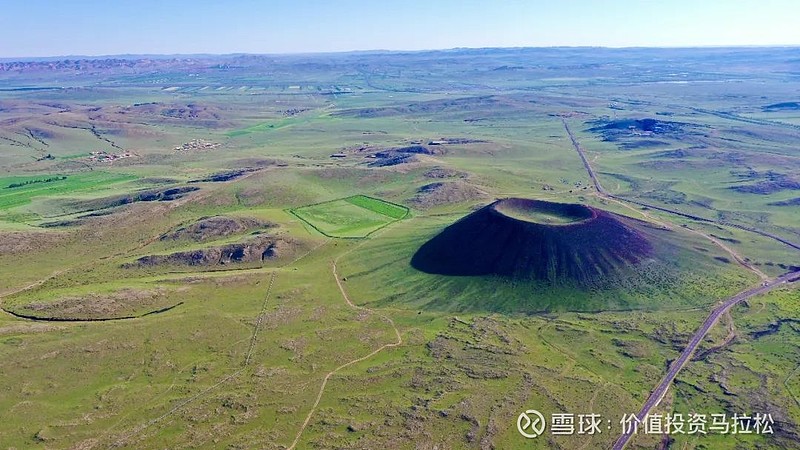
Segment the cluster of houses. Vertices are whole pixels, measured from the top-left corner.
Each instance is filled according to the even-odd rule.
[[[109,163],[120,159],[129,158],[133,156],[132,152],[125,151],[121,153],[110,153],[106,151],[92,151],[90,153],[89,160],[94,162]]]
[[[208,150],[217,148],[222,144],[201,139],[192,139],[192,140],[181,145],[174,147],[175,152],[189,151]]]

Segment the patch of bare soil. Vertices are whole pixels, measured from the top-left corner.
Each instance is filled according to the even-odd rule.
[[[334,113],[335,116],[366,118],[391,117],[400,115],[404,116],[408,115],[454,113],[472,111],[496,110],[498,108],[505,108],[504,111],[512,107],[516,110],[529,108],[525,99],[515,98],[508,96],[474,96],[469,97],[450,99],[441,99],[416,102],[405,105],[387,107],[350,109]]]
[[[164,306],[168,290],[161,288],[150,290],[126,289],[110,293],[92,293],[81,296],[64,297],[52,302],[34,302],[26,304],[20,308],[21,312],[42,318],[81,319],[111,318],[115,317],[128,316],[138,311],[153,309],[157,309]]]
[[[424,177],[435,179],[458,178],[466,178],[467,174],[463,172],[453,169],[440,167],[435,167],[424,173]]]
[[[190,181],[190,183],[205,182],[225,182],[234,180],[239,178],[247,174],[259,170],[254,168],[249,168],[247,169],[236,169],[219,172],[210,175],[204,178],[199,179]]]
[[[427,146],[416,143],[407,146],[388,148],[381,148],[369,146],[363,146],[353,150],[358,153],[367,153],[367,158],[370,159],[368,166],[373,167],[384,167],[417,162],[419,161],[418,155],[441,155],[446,153],[445,148],[438,144]]]
[[[104,120],[110,122],[133,122],[138,119],[150,123],[160,123],[165,121],[207,127],[216,128],[232,126],[230,122],[226,120],[224,111],[217,106],[194,103],[181,104],[177,103],[140,103],[129,106],[119,106],[103,107],[91,113],[90,118],[97,120]]]
[[[768,195],[787,190],[800,190],[800,180],[787,174],[778,173],[773,171],[769,171],[762,175],[762,179],[755,183],[733,186],[728,187],[736,192],[764,195]]]
[[[370,167],[384,167],[395,166],[403,164],[407,164],[420,161],[414,154],[400,154],[392,152],[379,152],[374,155],[374,160],[367,165]]]
[[[204,217],[193,223],[180,227],[173,231],[165,234],[160,237],[161,241],[170,240],[191,240],[197,242],[201,242],[232,235],[260,229],[277,227],[276,224],[252,218],[238,218],[219,216],[212,217]]]
[[[3,327],[0,327],[0,336],[7,335],[14,335],[34,333],[39,333],[62,330],[65,327],[61,326],[32,322],[27,322],[25,323],[19,323]]]
[[[8,233],[0,233],[0,256],[26,253],[44,248],[52,247],[66,238],[67,235],[60,233],[48,233],[42,232],[38,233],[30,232],[10,232]]]
[[[295,239],[287,236],[259,236],[247,241],[195,250],[177,252],[165,255],[151,255],[140,258],[133,263],[127,264],[123,267],[150,267],[164,265],[204,266],[216,266],[240,263],[259,263],[292,256],[298,253],[302,244]]]
[[[419,208],[424,209],[446,204],[456,203],[484,198],[487,196],[486,193],[472,185],[463,181],[448,181],[446,182],[436,182],[425,185],[418,189],[416,195],[408,202]]]
[[[64,202],[64,207],[68,210],[75,212],[83,212],[96,211],[139,202],[167,202],[177,200],[182,198],[191,192],[198,191],[200,188],[192,186],[176,186],[143,190],[130,194],[125,194],[86,200],[76,200]]]

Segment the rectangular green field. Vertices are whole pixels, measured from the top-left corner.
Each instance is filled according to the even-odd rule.
[[[358,195],[346,198],[344,200],[354,205],[370,210],[397,220],[404,218],[408,213],[408,208],[378,199],[361,195]]]
[[[117,183],[134,180],[136,176],[97,171],[68,175],[47,175],[20,177],[6,177],[0,178],[0,211],[9,209],[27,204],[35,197],[48,196],[56,196],[95,189]]]
[[[366,196],[358,195],[355,196],[302,207],[291,210],[293,214],[324,235],[339,238],[363,238],[393,222],[404,218],[408,213],[408,208]]]

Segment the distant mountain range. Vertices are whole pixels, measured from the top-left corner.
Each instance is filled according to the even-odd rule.
[[[181,70],[263,68],[278,65],[316,64],[323,66],[342,64],[383,64],[390,61],[406,66],[424,62],[447,60],[448,64],[468,62],[472,64],[472,58],[482,57],[497,64],[491,68],[499,70],[518,70],[545,65],[564,69],[572,66],[588,67],[593,64],[633,63],[639,65],[654,65],[673,64],[675,70],[695,69],[699,65],[719,63],[727,67],[764,67],[765,63],[782,65],[781,70],[792,71],[793,65],[800,61],[800,47],[708,47],[686,48],[615,48],[593,47],[549,47],[545,48],[459,48],[444,50],[406,51],[364,51],[333,53],[282,54],[250,54],[130,55],[0,58],[0,74],[43,74],[53,72],[92,74],[157,72],[167,70]]]

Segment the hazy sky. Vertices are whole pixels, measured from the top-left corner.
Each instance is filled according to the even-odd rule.
[[[733,45],[800,45],[800,0],[479,0],[414,0],[394,1],[372,0],[260,0],[62,0],[3,0],[0,16],[0,57],[142,53],[263,53],[318,52],[376,49],[407,50],[464,47],[548,46],[700,46]]]

